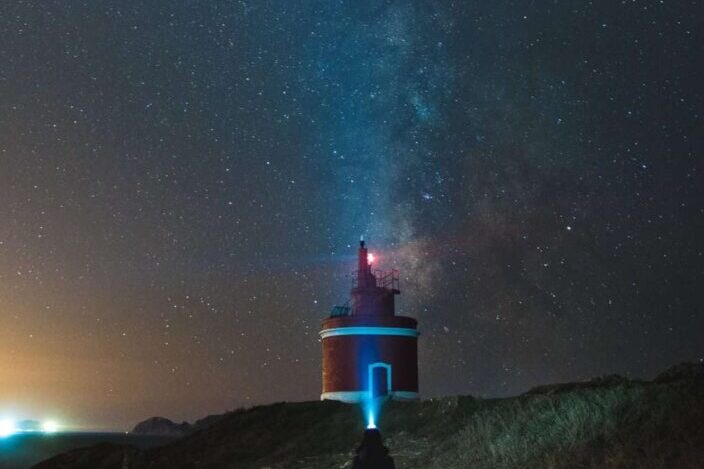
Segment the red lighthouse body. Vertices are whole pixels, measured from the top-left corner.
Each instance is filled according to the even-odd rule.
[[[370,398],[386,397],[399,400],[418,399],[417,320],[395,314],[395,295],[400,294],[398,271],[384,272],[372,269],[373,259],[362,240],[358,252],[358,269],[353,276],[350,305],[334,307],[329,317],[323,321],[321,333],[323,354],[322,367],[322,400],[328,399],[349,402],[360,402]]]

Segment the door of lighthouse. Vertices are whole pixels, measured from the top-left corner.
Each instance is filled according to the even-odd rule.
[[[391,390],[391,365],[384,363],[375,363],[369,365],[369,384],[371,396],[374,398],[387,396]]]

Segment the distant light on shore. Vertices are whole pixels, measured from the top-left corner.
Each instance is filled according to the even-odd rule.
[[[0,421],[0,438],[11,436],[17,432],[16,422],[12,419],[4,419]]]
[[[47,420],[43,422],[42,423],[42,432],[47,433],[54,433],[58,431],[59,427],[58,423],[52,420]]]
[[[40,422],[32,420],[17,421],[11,418],[0,419],[0,438],[8,437],[17,434],[35,434],[39,433],[48,434],[59,432],[60,426],[55,420],[45,420],[40,423]]]

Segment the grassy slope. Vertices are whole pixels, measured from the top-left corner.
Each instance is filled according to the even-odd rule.
[[[662,382],[645,383],[620,380],[592,385],[546,388],[537,393],[506,399],[483,400],[470,397],[455,397],[415,403],[388,403],[381,418],[381,430],[398,468],[610,468],[704,468],[704,379],[685,378]],[[125,448],[109,447],[86,459],[86,453],[81,453],[86,465],[76,465],[77,453],[50,461],[40,468],[61,468],[98,467],[109,452],[112,462],[99,467],[162,468],[209,467],[255,468],[322,468],[347,467],[361,435],[361,414],[356,407],[330,402],[309,402],[264,406],[230,413],[211,427],[169,445],[140,452],[130,451],[124,458]]]

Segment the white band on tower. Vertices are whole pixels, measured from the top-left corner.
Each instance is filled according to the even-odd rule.
[[[419,333],[416,329],[408,328],[386,327],[358,326],[352,327],[343,327],[320,330],[320,337],[323,339],[336,336],[357,335],[371,335],[394,336],[418,337]]]

